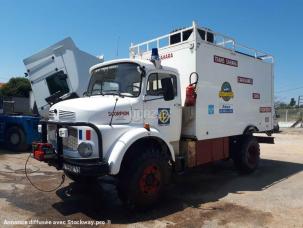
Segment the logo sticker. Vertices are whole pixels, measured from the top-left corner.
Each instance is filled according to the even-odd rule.
[[[170,123],[170,108],[159,108],[158,111],[158,124],[161,125],[169,125]]]
[[[209,115],[213,115],[214,113],[214,105],[208,105],[208,113]]]
[[[224,82],[221,87],[221,91],[219,93],[219,97],[223,99],[224,101],[228,101],[235,96],[234,95],[234,94],[232,90],[231,86],[229,82]]]

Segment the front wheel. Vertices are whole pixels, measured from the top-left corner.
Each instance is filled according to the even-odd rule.
[[[171,168],[168,157],[158,148],[153,147],[149,147],[145,152],[140,151],[140,152],[135,153],[136,155],[133,159],[126,161],[126,163],[120,171],[119,178],[118,192],[121,200],[130,208],[145,208],[151,206],[159,201],[166,189],[170,181],[171,173]],[[144,150],[146,147],[140,149]]]

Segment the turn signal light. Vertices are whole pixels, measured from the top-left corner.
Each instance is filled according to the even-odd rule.
[[[148,123],[144,123],[144,128],[149,131],[150,131],[150,125]]]

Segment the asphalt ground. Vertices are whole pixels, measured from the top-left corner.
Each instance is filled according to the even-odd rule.
[[[58,227],[59,222],[64,227],[110,226],[163,227],[171,226],[180,227],[303,227],[303,129],[282,129],[281,133],[275,135],[275,145],[261,144],[261,162],[257,171],[249,175],[238,175],[231,161],[223,161],[197,169],[178,177],[166,198],[153,209],[143,212],[132,212],[125,209],[119,199],[115,186],[110,183],[110,179],[106,178],[100,179],[98,185],[78,185],[67,178],[62,187],[55,191],[50,193],[38,191],[29,183],[24,174],[24,166],[28,153],[14,153],[4,150],[0,150],[0,227],[18,227],[25,226]],[[28,169],[30,178],[36,185],[45,190],[54,188],[60,184],[62,172],[30,158]],[[25,224],[20,226],[15,223]]]

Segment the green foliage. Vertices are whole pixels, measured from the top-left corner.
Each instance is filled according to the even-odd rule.
[[[20,97],[29,97],[29,93],[31,90],[31,86],[29,80],[25,78],[21,77],[14,77],[10,79],[9,82],[2,86],[4,87],[0,88],[0,96],[9,97],[13,96]]]

